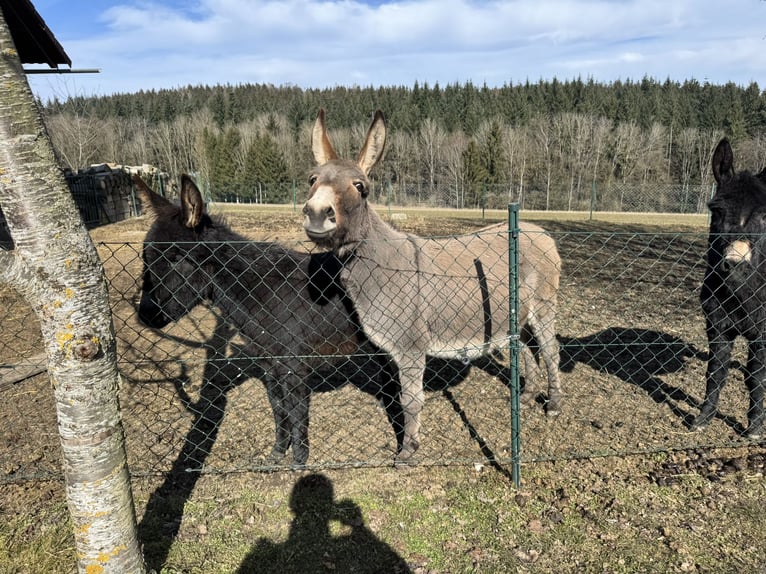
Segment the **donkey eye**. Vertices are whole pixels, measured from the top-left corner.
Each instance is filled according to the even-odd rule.
[[[354,182],[353,184],[359,193],[364,193],[365,187],[363,182]]]
[[[316,183],[317,179],[317,176],[315,175],[311,175],[309,178],[308,182],[310,186],[312,186]]]

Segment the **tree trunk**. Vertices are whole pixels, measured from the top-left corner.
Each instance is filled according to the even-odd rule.
[[[106,573],[146,572],[138,540],[118,399],[119,376],[117,368],[116,343],[103,268],[69,192],[24,73],[4,17],[0,19],[0,202],[16,248],[12,251],[0,251],[0,279],[14,288],[28,301],[39,318],[56,405],[68,504],[74,529],[78,566],[80,573]]]

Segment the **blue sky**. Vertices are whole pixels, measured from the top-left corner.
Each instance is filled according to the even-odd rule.
[[[556,77],[561,80],[579,77],[604,82],[652,77],[661,81],[694,79],[719,84],[731,81],[744,86],[754,81],[766,89],[766,2],[759,0],[530,0],[504,1],[454,0],[338,0],[275,0],[32,0],[36,8],[69,55],[75,68],[99,68],[101,74],[29,75],[31,89],[42,98],[101,95],[194,85],[265,83],[303,87],[364,86],[465,83],[494,86]]]

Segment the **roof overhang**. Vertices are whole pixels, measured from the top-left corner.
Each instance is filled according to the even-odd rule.
[[[56,69],[60,65],[66,65],[71,67],[71,60],[35,8],[30,0],[0,0],[0,7],[12,37],[22,64],[44,64]]]

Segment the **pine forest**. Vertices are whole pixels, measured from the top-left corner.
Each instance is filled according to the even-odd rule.
[[[586,210],[596,197],[601,210],[705,212],[711,189],[710,154],[724,135],[730,139],[741,167],[756,171],[766,166],[766,97],[756,83],[715,85],[689,80],[682,83],[645,78],[640,81],[618,81],[607,84],[578,80],[509,84],[496,88],[467,84],[305,89],[291,86],[251,85],[188,86],[176,89],[42,102],[50,134],[63,166],[75,170],[95,164],[154,165],[176,182],[181,173],[193,173],[213,200],[283,203],[302,201],[307,170],[311,167],[310,132],[319,107],[325,108],[337,150],[344,157],[354,157],[376,108],[384,112],[388,129],[386,160],[373,171],[375,202],[442,206],[503,208],[511,201],[519,201],[524,209]]]

